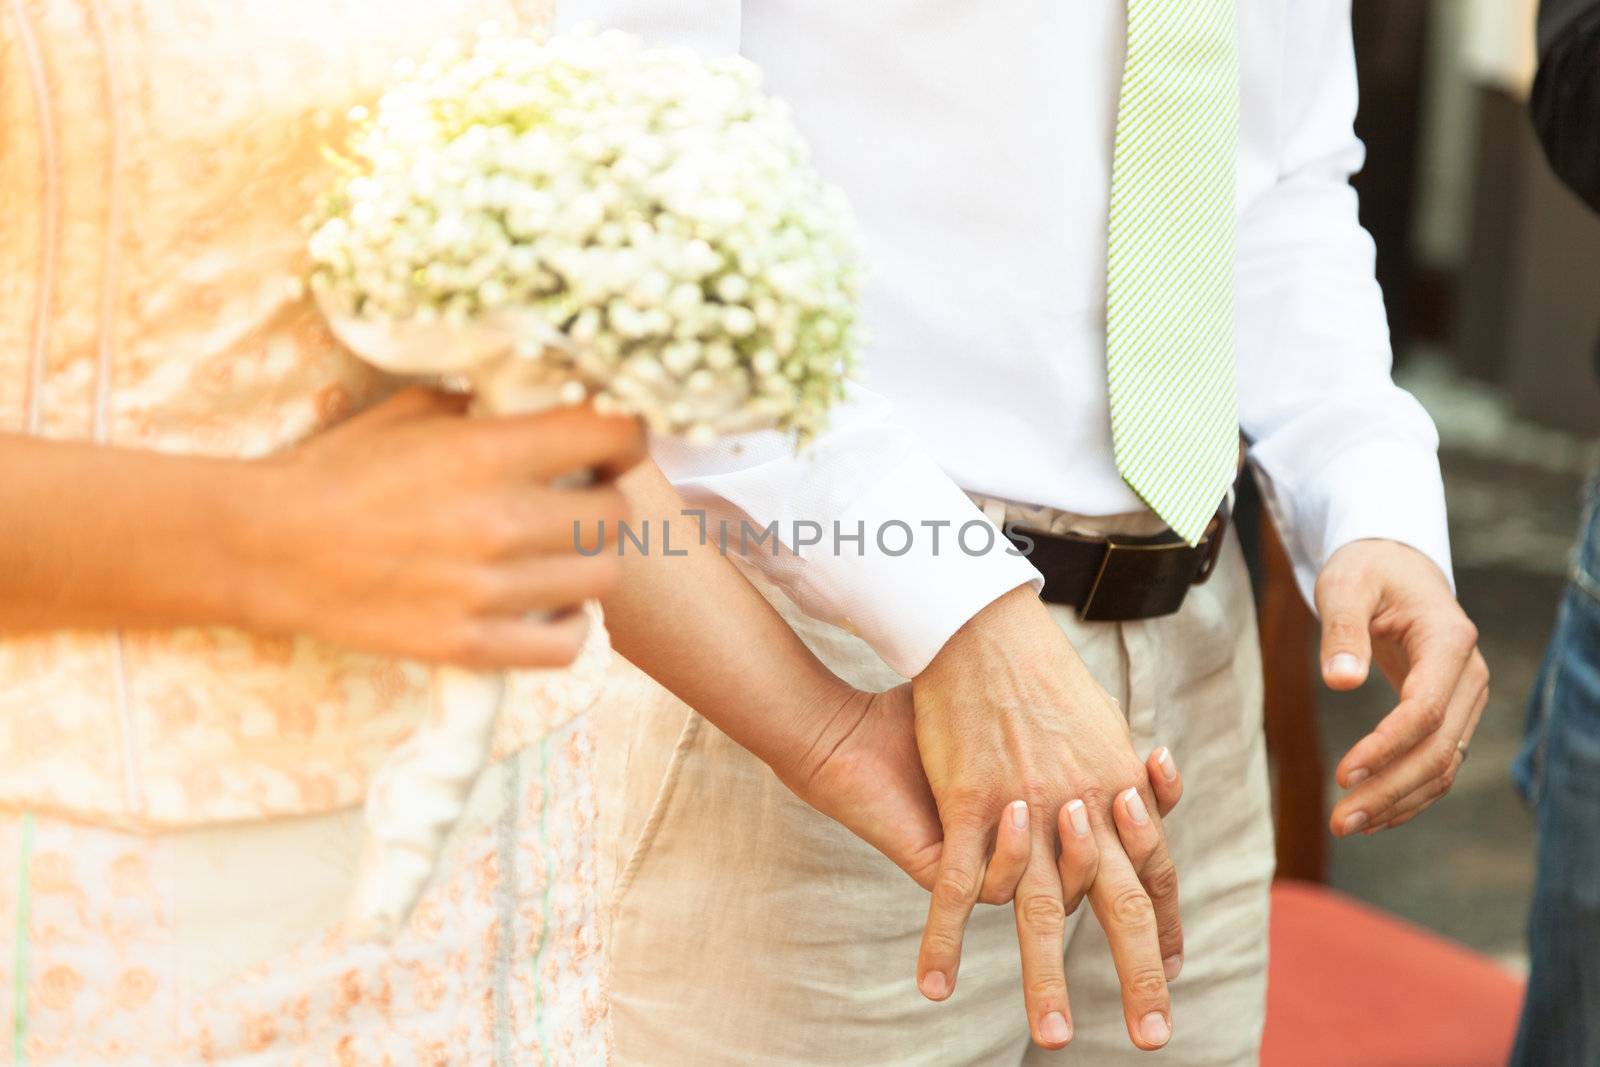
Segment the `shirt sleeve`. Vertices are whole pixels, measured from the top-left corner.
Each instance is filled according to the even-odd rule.
[[[1283,103],[1277,153],[1278,182],[1244,210],[1240,221],[1237,278],[1240,422],[1250,443],[1250,455],[1292,558],[1301,590],[1310,604],[1316,575],[1332,553],[1352,540],[1391,539],[1418,549],[1452,576],[1436,429],[1423,407],[1391,381],[1392,354],[1382,294],[1375,278],[1375,247],[1358,222],[1358,200],[1349,180],[1364,162],[1364,148],[1352,129],[1358,98],[1349,0],[1305,0],[1288,5],[1281,63]]]
[[[955,631],[996,598],[1027,583],[1042,589],[1042,577],[924,450],[912,434],[894,422],[887,401],[867,390],[854,387],[848,400],[832,414],[828,430],[799,453],[790,437],[773,433],[741,435],[704,448],[665,439],[654,446],[655,458],[688,501],[732,519],[732,526],[708,530],[714,542],[762,571],[808,614],[857,632],[897,673],[910,678],[921,672]]]

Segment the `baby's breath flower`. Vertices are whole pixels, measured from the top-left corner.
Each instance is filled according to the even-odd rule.
[[[714,434],[769,427],[814,434],[854,366],[859,280],[853,223],[842,195],[816,176],[786,106],[762,93],[759,69],[741,58],[705,62],[686,50],[650,48],[623,33],[586,31],[542,41],[485,28],[470,48],[443,41],[424,61],[396,66],[397,82],[372,110],[355,108],[350,171],[331,193],[311,238],[312,288],[340,336],[371,361],[404,372],[476,374],[503,384],[505,360],[517,359],[531,381],[556,384],[552,404],[592,398],[601,410],[640,415],[656,430],[704,441]],[[525,404],[534,389],[507,392]]]

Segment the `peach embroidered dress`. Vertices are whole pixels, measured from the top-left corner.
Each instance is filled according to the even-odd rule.
[[[598,1064],[607,1058],[594,897],[594,803],[584,711],[597,699],[610,655],[600,628],[572,671],[516,675],[498,763],[481,784],[444,867],[399,943],[384,949],[343,944],[334,931],[362,841],[359,807],[371,769],[413,728],[428,701],[428,669],[301,640],[271,640],[222,629],[0,637],[0,1012],[0,1064]],[[303,214],[328,177],[320,150],[338,137],[350,106],[375,96],[399,60],[488,19],[527,26],[543,14],[531,0],[0,0],[0,431],[246,458],[303,438],[394,387],[338,348],[290,282],[303,270]]]

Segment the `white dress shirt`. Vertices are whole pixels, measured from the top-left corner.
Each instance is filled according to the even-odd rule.
[[[917,674],[959,626],[997,596],[1038,576],[1022,559],[1001,550],[972,554],[951,547],[950,533],[979,515],[967,492],[1098,516],[1144,510],[1116,470],[1109,431],[1104,340],[1110,163],[1125,46],[1125,3],[1109,0],[558,0],[559,26],[592,21],[714,54],[737,51],[765,68],[768,87],[791,104],[824,176],[847,192],[863,226],[870,269],[864,389],[834,417],[830,431],[801,456],[769,434],[701,450],[663,444],[656,457],[687,496],[742,512],[762,525],[775,520],[787,542],[797,521],[866,529],[865,543],[799,545],[797,560],[752,555],[809,613],[853,626],[902,674]],[[1237,0],[1243,96],[1238,164],[1237,357],[1241,424],[1306,592],[1331,552],[1356,538],[1390,538],[1418,548],[1451,573],[1435,431],[1425,411],[1390,380],[1391,352],[1371,240],[1357,222],[1357,199],[1348,181],[1364,158],[1351,126],[1358,103],[1348,0]],[[875,532],[894,519],[921,531],[904,555],[898,529],[879,544]],[[948,521],[937,552],[929,534]]]

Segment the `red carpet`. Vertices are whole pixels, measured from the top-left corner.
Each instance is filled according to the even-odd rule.
[[[1262,1067],[1503,1067],[1513,1042],[1522,991],[1521,983],[1490,961],[1457,944],[1325,888],[1282,881],[1273,890],[1267,1023],[1262,1056]]]

